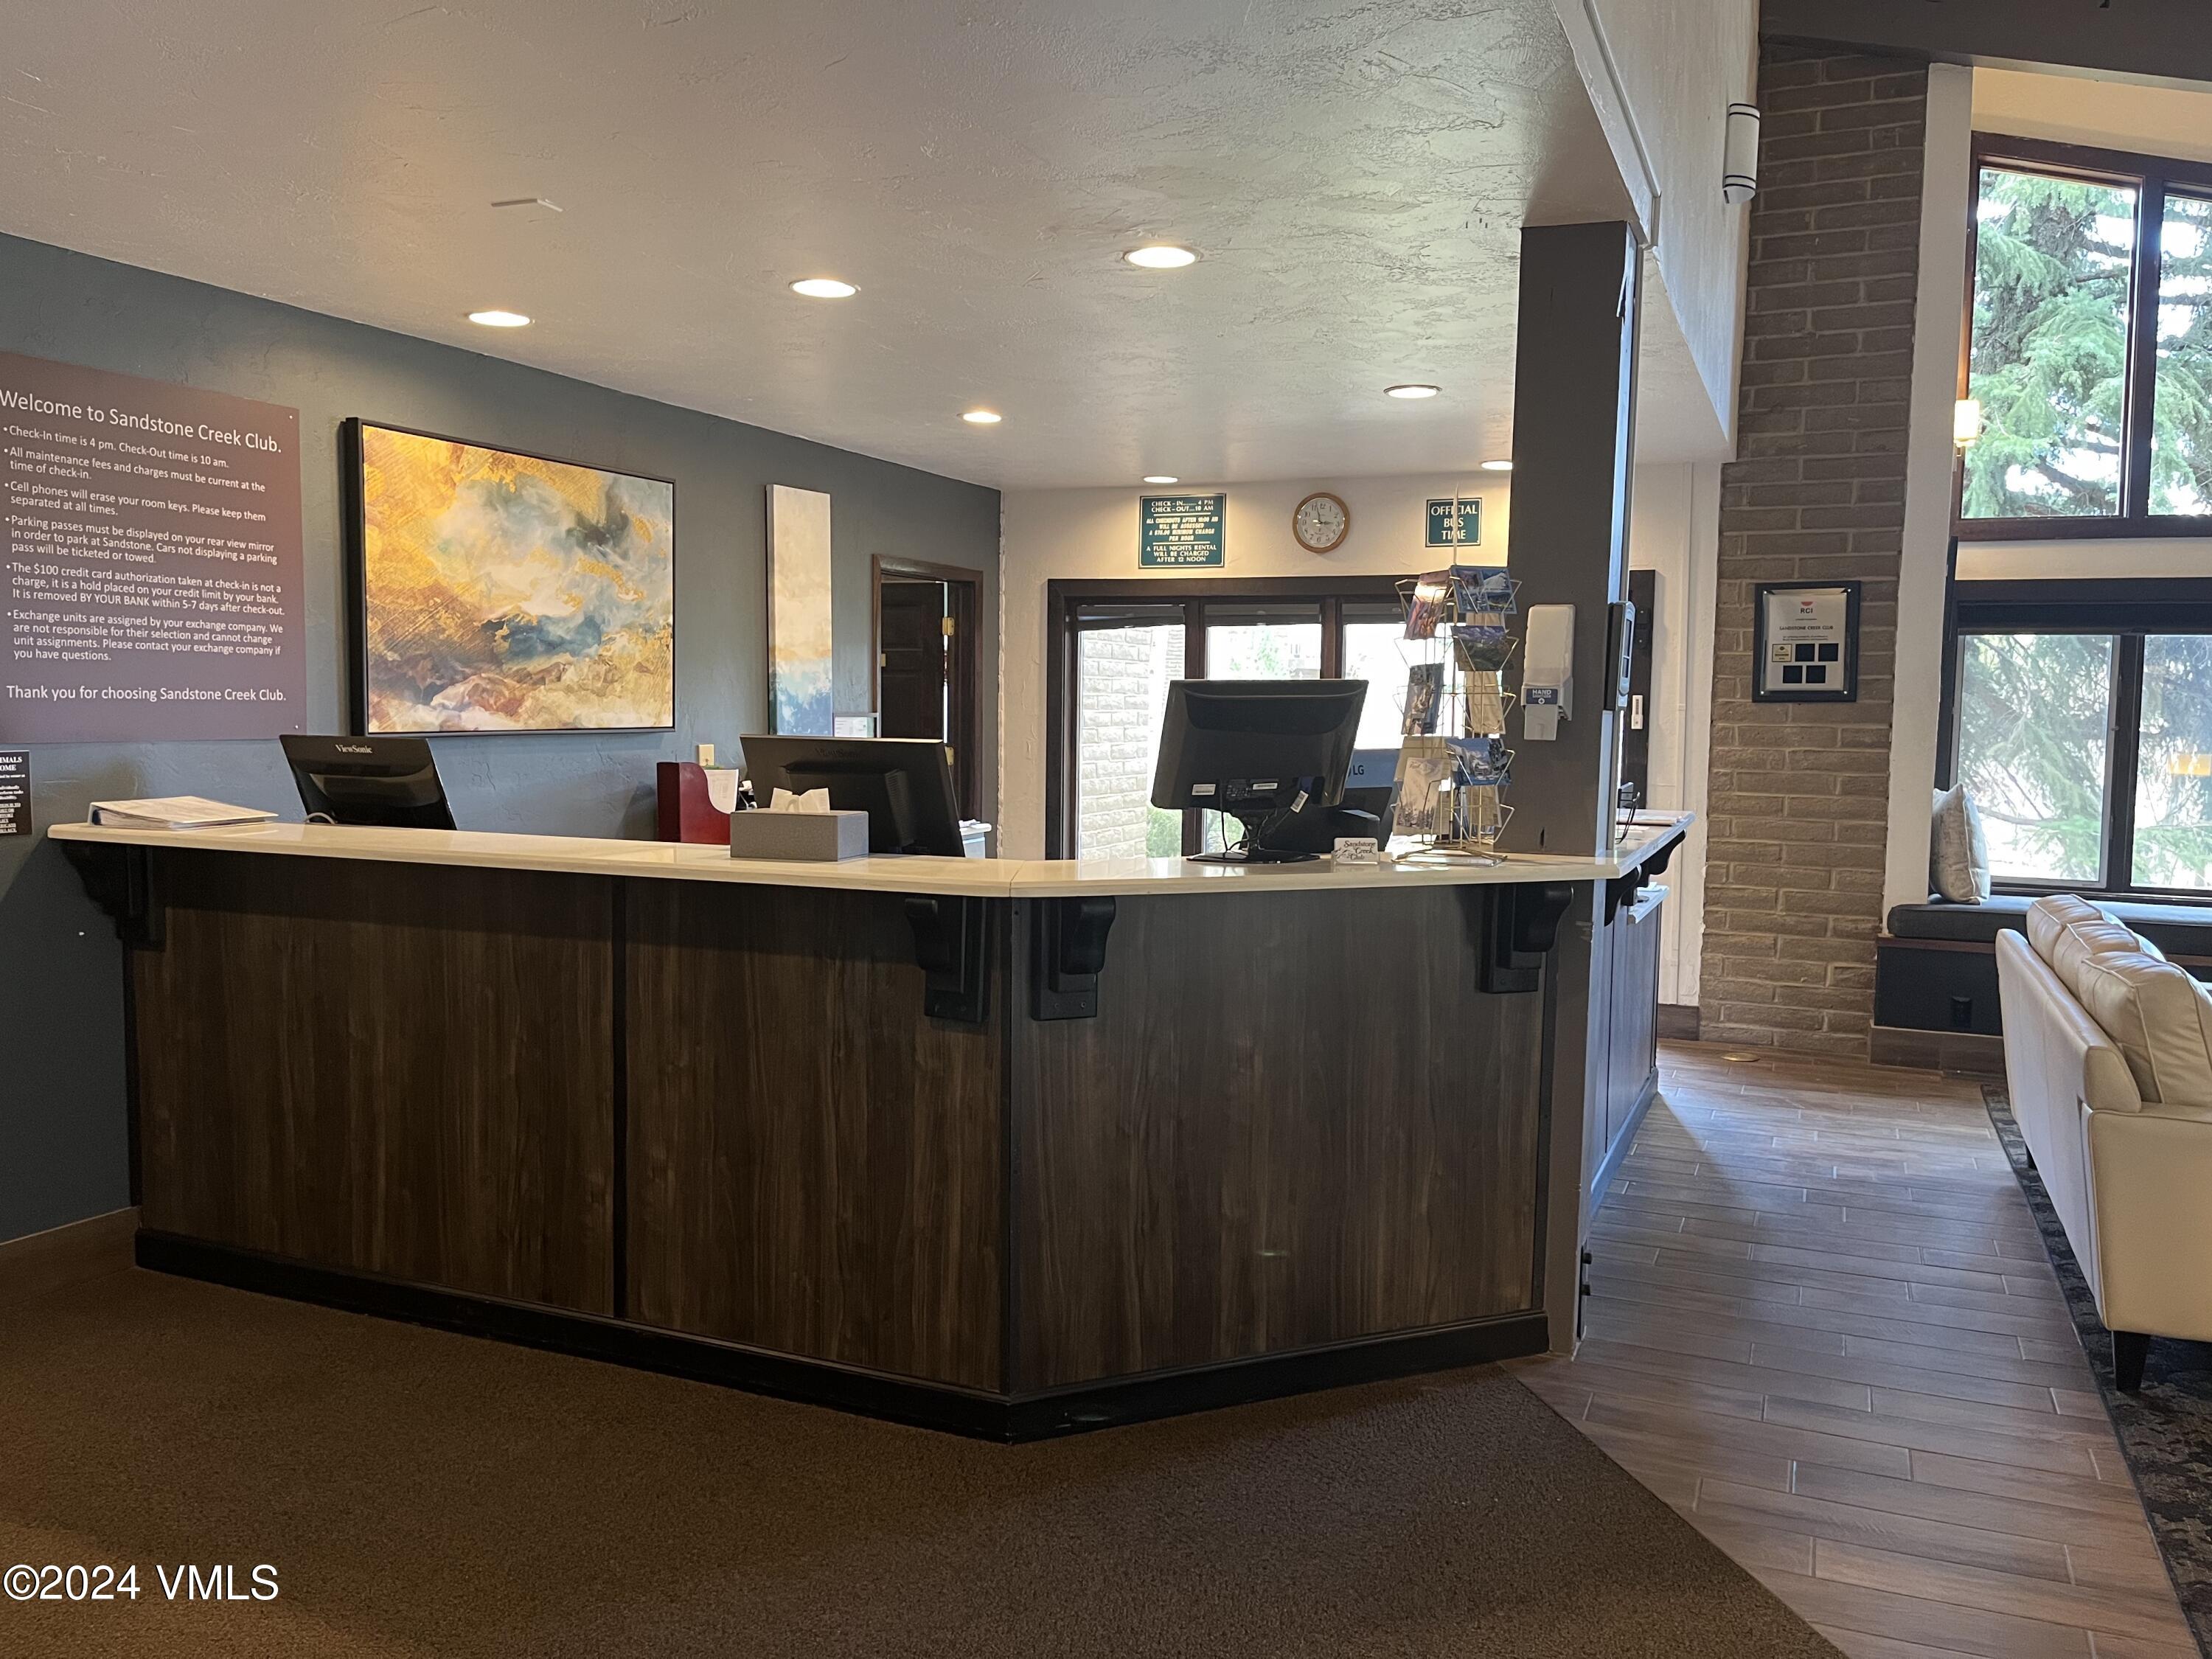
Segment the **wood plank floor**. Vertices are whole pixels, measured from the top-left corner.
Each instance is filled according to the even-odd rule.
[[[1672,1043],[1662,1050],[1662,1090],[1595,1224],[1585,1339],[1575,1359],[1526,1362],[1516,1374],[1853,1659],[2197,1659],[2027,1210],[1972,1083],[1919,1073]]]

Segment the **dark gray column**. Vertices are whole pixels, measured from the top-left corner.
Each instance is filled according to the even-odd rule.
[[[1508,722],[1514,761],[1507,799],[1515,811],[1502,843],[1507,850],[1591,857],[1608,847],[1616,721],[1605,707],[1608,605],[1625,597],[1642,252],[1625,222],[1524,228],[1522,241],[1509,558],[1525,623],[1531,605],[1560,603],[1576,605],[1574,708],[1553,741],[1527,741],[1517,708]],[[1607,1073],[1610,963],[1601,884],[1583,884],[1561,930],[1549,970],[1553,1032],[1545,1293],[1553,1352],[1571,1352],[1580,1285],[1579,1254],[1591,1206],[1589,1183],[1603,1120],[1601,1092]]]
[[[1589,856],[1605,848],[1613,762],[1613,720],[1603,711],[1608,605],[1625,597],[1641,266],[1641,253],[1628,225],[1603,223],[1523,228],[1522,234],[1509,560],[1519,586],[1520,627],[1534,605],[1564,603],[1576,605],[1574,712],[1551,742],[1525,741],[1519,709],[1509,720],[1509,744],[1515,757],[1507,801],[1514,810],[1501,844],[1508,851]]]

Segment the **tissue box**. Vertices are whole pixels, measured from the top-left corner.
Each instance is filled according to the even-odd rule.
[[[795,812],[754,810],[734,811],[730,816],[731,851],[732,858],[816,861],[835,861],[866,855],[869,849],[868,815],[863,811]]]

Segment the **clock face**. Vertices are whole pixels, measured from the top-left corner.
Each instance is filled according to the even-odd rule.
[[[1316,554],[1332,551],[1343,542],[1350,529],[1350,512],[1341,499],[1325,491],[1306,496],[1295,509],[1293,525],[1295,536],[1302,546]]]

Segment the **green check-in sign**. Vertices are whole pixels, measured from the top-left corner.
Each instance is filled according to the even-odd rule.
[[[1425,545],[1432,548],[1473,546],[1480,544],[1480,498],[1430,498],[1426,503]]]
[[[1225,495],[1146,495],[1140,499],[1140,568],[1219,568],[1225,564]]]

